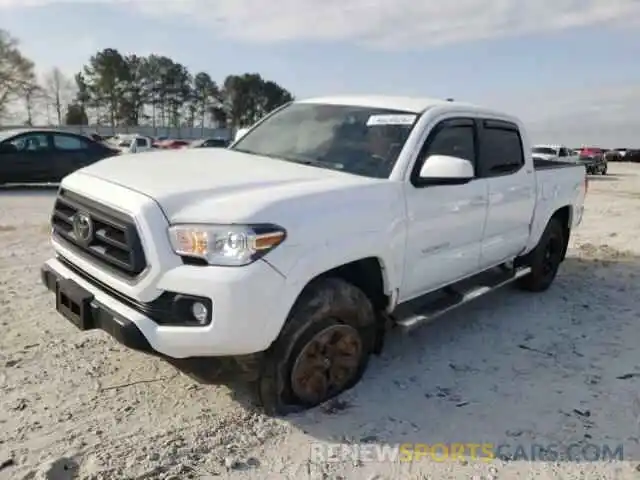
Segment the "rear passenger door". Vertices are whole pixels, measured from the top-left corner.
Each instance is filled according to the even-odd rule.
[[[531,162],[526,163],[522,140],[518,126],[509,122],[486,119],[478,122],[480,143],[478,166],[479,176],[487,180],[489,201],[481,251],[481,265],[486,269],[516,257],[526,245],[529,237],[530,225],[535,206],[535,173]]]

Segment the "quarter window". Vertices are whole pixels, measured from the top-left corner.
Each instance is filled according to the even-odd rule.
[[[78,150],[83,150],[88,148],[88,143],[81,138],[69,135],[53,135],[53,142],[56,149],[61,150],[73,151]]]

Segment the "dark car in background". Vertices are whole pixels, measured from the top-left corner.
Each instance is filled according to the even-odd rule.
[[[624,161],[628,162],[639,163],[640,163],[640,149],[628,149],[625,154],[624,157]]]
[[[230,145],[230,141],[225,139],[217,138],[209,138],[205,139],[197,140],[191,143],[190,148],[226,148]]]
[[[80,135],[68,132],[48,129],[19,129],[13,130],[0,131],[0,184],[51,183],[57,183],[64,177],[78,169],[114,155],[118,155],[119,151],[84,135]]]
[[[584,165],[588,174],[599,174],[606,175],[607,171],[607,160],[605,157],[605,153],[603,149],[595,147],[585,147],[580,150],[578,161]]]
[[[604,157],[607,162],[619,162],[623,161],[623,157],[620,152],[619,152],[615,150],[608,150],[604,152]]]

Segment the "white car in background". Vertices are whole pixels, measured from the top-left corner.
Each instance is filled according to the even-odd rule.
[[[137,134],[119,134],[110,139],[108,143],[121,151],[122,154],[131,153],[139,153],[153,149],[153,139],[150,137],[144,136]]]
[[[614,151],[619,155],[621,159],[625,159],[624,158],[628,152],[628,149],[626,148],[616,148],[612,150]]]
[[[534,145],[531,150],[534,157],[543,160],[578,161],[579,156],[577,152],[563,145]]]

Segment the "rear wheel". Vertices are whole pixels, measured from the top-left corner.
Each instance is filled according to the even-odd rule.
[[[535,292],[539,292],[547,290],[553,282],[555,278],[563,257],[566,241],[564,231],[560,222],[557,218],[552,218],[548,224],[540,239],[539,243],[531,254],[529,265],[532,273],[518,280],[518,286],[522,289]]]
[[[359,288],[339,278],[328,278],[313,283],[301,294],[278,338],[266,353],[257,387],[259,400],[267,414],[280,415],[313,407],[333,398],[352,387],[359,381],[365,370],[375,345],[376,331],[376,316],[371,302]]]

